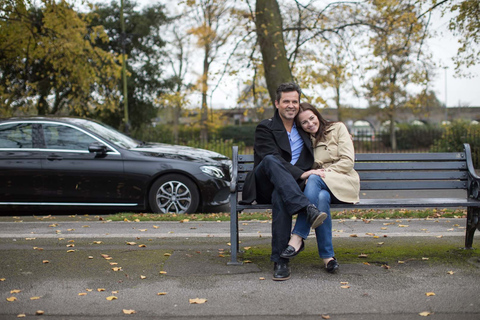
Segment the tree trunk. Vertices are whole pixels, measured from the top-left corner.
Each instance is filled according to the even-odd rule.
[[[338,84],[335,89],[336,91],[335,101],[337,106],[337,119],[338,121],[342,121],[342,111],[340,103],[340,85]]]
[[[202,143],[206,145],[208,141],[208,107],[207,103],[208,83],[209,62],[210,48],[207,43],[205,46],[205,53],[203,67],[203,74],[201,82],[202,100],[201,113],[200,126],[201,124],[200,135],[200,139]]]
[[[277,0],[256,0],[256,20],[257,36],[261,51],[267,86],[272,103],[273,105],[275,100],[276,90],[281,83],[292,82],[293,78],[287,57],[283,35],[283,29],[282,18]]]

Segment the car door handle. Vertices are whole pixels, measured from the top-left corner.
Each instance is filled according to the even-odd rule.
[[[46,158],[50,161],[56,161],[63,160],[63,157],[56,155],[51,155]]]

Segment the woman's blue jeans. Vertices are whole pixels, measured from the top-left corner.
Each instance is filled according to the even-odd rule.
[[[338,201],[331,193],[327,186],[321,177],[317,175],[311,175],[308,179],[304,192],[309,201],[317,207],[319,211],[327,213],[328,217],[324,220],[323,224],[315,229],[316,236],[319,255],[322,259],[334,257],[334,253],[332,239],[332,222],[330,210],[330,205],[333,199],[334,200]],[[297,215],[296,223],[292,233],[305,239],[309,236],[311,225],[308,223],[305,212]]]

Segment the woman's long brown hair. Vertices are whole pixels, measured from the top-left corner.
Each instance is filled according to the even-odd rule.
[[[318,131],[314,134],[315,141],[314,142],[314,146],[316,146],[318,142],[324,140],[326,131],[331,125],[335,123],[334,121],[328,121],[322,117],[320,113],[315,107],[308,103],[304,102],[299,104],[299,111],[296,117],[295,116],[296,125],[301,127],[301,125],[298,116],[299,114],[308,110],[312,111],[314,115],[316,115],[319,121],[319,127]]]

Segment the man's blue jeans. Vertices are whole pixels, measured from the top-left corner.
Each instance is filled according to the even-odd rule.
[[[272,250],[271,261],[278,262],[286,262],[289,260],[279,257],[283,250],[287,247],[291,232],[292,224],[292,216],[310,204],[306,196],[291,174],[276,156],[267,155],[255,169],[256,193],[258,203],[272,203]]]
[[[332,222],[330,210],[330,205],[332,201],[338,202],[338,200],[334,197],[321,177],[317,175],[311,175],[308,179],[304,192],[309,201],[317,207],[319,211],[327,213],[328,217],[323,223],[323,224],[315,229],[316,236],[319,255],[321,259],[334,257],[334,253],[332,239]],[[308,237],[311,227],[306,218],[305,212],[297,215],[297,220],[292,234],[298,235],[304,239]]]

